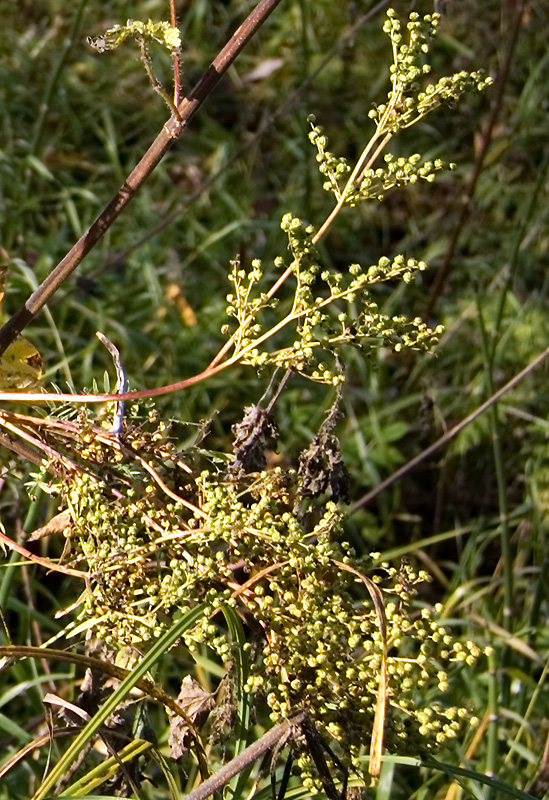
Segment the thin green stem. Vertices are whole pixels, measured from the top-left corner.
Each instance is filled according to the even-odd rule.
[[[493,404],[489,410],[489,418],[498,500],[500,524],[500,544],[503,573],[504,598],[503,607],[503,628],[511,633],[513,626],[513,608],[514,590],[513,557],[508,514],[507,487],[501,443],[501,428],[497,411],[497,405]],[[489,395],[493,396],[493,365],[490,360],[489,347],[489,341],[482,314],[480,304],[478,304],[478,316],[482,339],[482,348],[485,365],[485,373]],[[500,666],[501,674],[501,701],[506,708],[509,704],[510,696],[510,683],[508,672],[510,657],[510,652],[507,647],[502,653]]]
[[[495,777],[496,773],[498,741],[498,684],[497,655],[494,653],[488,657],[489,672],[488,693],[488,708],[489,720],[487,730],[486,775],[490,777]],[[493,790],[490,786],[486,795],[486,800],[493,800],[494,795]]]
[[[30,150],[31,155],[36,155],[42,138],[46,117],[50,108],[52,97],[78,33],[83,12],[88,0],[80,0],[80,1],[74,13],[70,29],[63,48],[53,68],[45,93],[44,98],[40,106],[36,120]]]
[[[503,464],[503,457],[501,445],[501,430],[496,403],[489,410],[489,415],[494,463],[497,487],[501,532],[501,549],[503,565],[504,587],[503,625],[507,631],[512,631],[513,599],[513,559],[511,547],[508,517],[507,488]],[[493,373],[493,364],[490,359],[488,334],[485,327],[481,307],[477,302],[479,324],[481,332],[482,348],[485,365],[485,377],[489,396],[493,396],[494,392]]]
[[[143,34],[139,38],[141,54],[141,59],[154,91],[157,92],[167,105],[172,115],[177,118],[179,117],[179,112],[176,106],[160,82],[156,77],[154,73],[148,52],[146,38]]]

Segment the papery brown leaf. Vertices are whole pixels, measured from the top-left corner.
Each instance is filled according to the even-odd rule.
[[[35,541],[53,534],[63,533],[68,528],[70,528],[71,522],[70,512],[66,511],[63,511],[52,518],[46,525],[31,532],[27,537],[27,541]]]
[[[181,690],[177,700],[178,704],[198,729],[202,727],[215,704],[215,693],[209,693],[204,690],[197,681],[190,676],[186,676],[182,681]],[[187,744],[191,736],[189,727],[185,720],[173,712],[170,716],[169,743],[172,759],[180,759],[187,749]]]

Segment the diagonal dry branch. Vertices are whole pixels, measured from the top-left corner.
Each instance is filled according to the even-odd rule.
[[[212,91],[228,68],[281,0],[261,0],[207,69],[189,95],[180,102],[176,113],[172,115],[150,147],[108,205],[68,253],[32,294],[26,302],[7,322],[0,331],[0,356],[24,329],[78,266],[86,255],[91,251],[133,198]]]
[[[281,741],[291,735],[293,726],[299,725],[306,720],[306,712],[300,711],[290,720],[283,720],[268,731],[260,738],[225,765],[217,772],[186,796],[185,800],[205,800],[221,789],[235,776],[252,764]]]
[[[549,347],[540,354],[526,367],[506,384],[497,391],[473,412],[453,427],[435,442],[409,461],[374,488],[354,503],[348,510],[348,514],[352,515],[361,508],[367,505],[380,494],[391,486],[419,464],[452,440],[466,427],[496,403],[509,391],[516,387],[525,377],[542,364],[549,355]]]

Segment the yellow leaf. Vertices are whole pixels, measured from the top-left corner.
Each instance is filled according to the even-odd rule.
[[[10,392],[19,390],[23,391],[38,391],[41,387],[41,380],[43,373],[43,364],[41,356],[35,347],[23,337],[19,337],[16,341],[11,344],[0,358],[0,391]],[[2,276],[0,272],[0,281]]]
[[[0,391],[7,392],[20,390],[29,392],[38,391],[42,388],[41,383],[43,372],[43,363],[40,354],[34,346],[23,337],[18,337],[6,350],[0,358]],[[0,305],[4,297],[8,267],[7,263],[1,263],[0,268]],[[8,257],[6,252],[0,247],[0,258]]]

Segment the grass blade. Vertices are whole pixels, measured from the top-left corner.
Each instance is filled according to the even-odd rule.
[[[104,722],[116,709],[135,685],[151,668],[156,662],[181,636],[186,631],[193,627],[204,613],[203,606],[199,605],[190,611],[177,623],[161,637],[139,664],[135,668],[122,682],[118,688],[108,699],[72,743],[57,764],[46,777],[31,800],[43,800],[50,791],[63,776],[73,761],[83,749],[88,741],[99,729]]]

